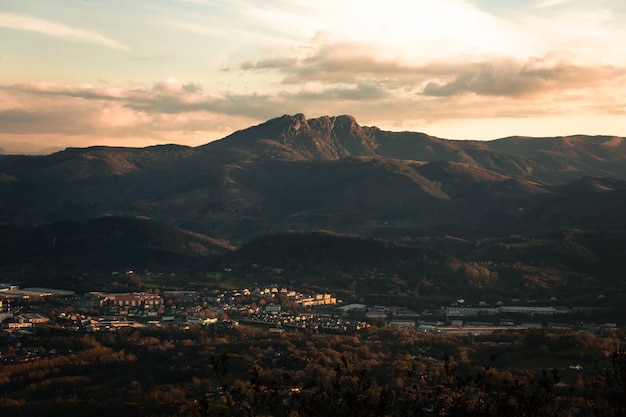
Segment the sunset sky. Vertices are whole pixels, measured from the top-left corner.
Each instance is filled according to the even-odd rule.
[[[451,139],[493,139],[512,135],[547,136],[578,134],[626,135],[626,2],[622,0],[314,0],[0,0],[0,148],[10,152],[33,152],[41,149],[91,145],[144,146],[165,143],[200,145],[246,127],[285,114],[303,113],[309,118],[329,115],[352,114],[360,124],[390,130],[411,130]]]

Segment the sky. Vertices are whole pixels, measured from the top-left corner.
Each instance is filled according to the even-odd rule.
[[[578,134],[626,136],[626,4],[623,0],[304,0],[0,0],[0,148],[12,153],[99,145],[140,147],[168,143],[197,146],[284,114],[304,113],[308,118],[347,114],[355,116],[359,124],[394,131],[417,131],[444,138],[488,140],[515,135],[540,137]]]

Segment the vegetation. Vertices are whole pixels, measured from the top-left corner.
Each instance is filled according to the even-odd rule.
[[[0,339],[2,365],[0,369],[0,410],[15,415],[81,415],[210,416],[416,416],[427,415],[470,416],[515,415],[524,416],[620,416],[625,410],[626,354],[616,334],[603,337],[565,332],[511,334],[505,333],[475,338],[429,335],[386,328],[371,328],[363,334],[346,336],[333,335],[319,336],[305,332],[288,332],[276,335],[254,327],[240,326],[231,330],[204,327],[121,330],[116,333],[77,334],[53,327],[39,329],[36,334],[22,337],[18,346],[8,336]],[[570,370],[567,366],[537,371],[520,367],[504,358],[508,355],[547,356],[568,351],[570,363],[590,364],[581,371]]]
[[[494,304],[499,301],[509,302],[513,298],[575,304],[622,307],[625,295],[622,289],[621,274],[626,268],[626,234],[618,231],[598,232],[575,230],[548,232],[526,236],[517,235],[470,240],[449,236],[437,238],[426,237],[393,241],[327,232],[296,232],[268,235],[253,239],[238,250],[223,242],[146,219],[108,217],[84,223],[67,222],[31,228],[0,226],[4,239],[0,239],[0,273],[11,279],[18,279],[26,286],[60,287],[81,292],[113,286],[118,289],[139,290],[152,287],[175,288],[214,286],[246,288],[257,282],[277,283],[286,286],[290,283],[321,292],[332,291],[345,301],[401,305],[416,309],[454,297]],[[111,272],[123,273],[128,270],[136,271],[131,281]]]

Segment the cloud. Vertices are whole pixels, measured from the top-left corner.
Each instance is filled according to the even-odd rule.
[[[546,8],[565,5],[566,4],[575,2],[578,0],[542,0],[534,7],[541,8]]]
[[[95,87],[90,85],[71,85],[39,82],[23,83],[0,82],[0,145],[20,141],[26,143],[40,141],[50,146],[86,146],[106,144],[124,146],[145,146],[162,143],[175,143],[198,145],[226,136],[238,128],[242,128],[260,120],[274,116],[265,96],[242,96],[231,94],[210,95],[203,93],[203,86],[193,82],[183,83],[170,79],[148,85],[136,85]]]
[[[180,115],[205,112],[216,114],[236,116],[261,120],[273,117],[279,113],[288,113],[292,111],[292,107],[301,105],[312,108],[330,100],[344,103],[365,100],[379,100],[388,98],[387,91],[375,84],[365,83],[328,88],[305,87],[294,91],[281,90],[271,94],[239,94],[230,92],[212,93],[205,93],[203,87],[196,83],[182,83],[173,79],[148,85],[120,87],[113,86],[97,87],[90,85],[68,85],[45,83],[8,83],[0,84],[0,91],[10,95],[13,101],[23,103],[25,109],[48,109],[53,102],[53,108],[58,108],[61,103],[65,112],[70,113],[70,108],[77,108],[83,114],[87,108],[116,108],[119,114],[122,108],[146,115]],[[129,120],[146,121],[143,117]],[[17,117],[13,122],[18,122],[22,117]]]
[[[71,27],[66,25],[34,17],[10,13],[0,12],[0,27],[18,30],[30,31],[35,32],[49,36],[68,40],[88,42],[120,50],[129,50],[128,46],[118,42],[99,33],[84,29]]]
[[[530,58],[526,61],[515,60],[507,58],[496,58],[483,62],[466,66],[450,81],[444,82],[428,81],[421,94],[435,96],[452,96],[470,93],[487,96],[498,96],[518,98],[549,94],[564,90],[583,89],[604,85],[624,76],[626,72],[624,68],[619,68],[609,65],[579,65],[567,60],[555,60],[549,55],[544,57]]]
[[[564,90],[587,89],[612,83],[624,76],[626,69],[600,62],[588,60],[579,54],[569,51],[552,51],[542,56],[523,58],[504,56],[460,56],[453,58],[409,61],[400,57],[386,56],[375,46],[344,42],[319,45],[302,56],[296,56],[291,52],[282,56],[273,56],[253,62],[247,61],[240,66],[242,71],[257,73],[273,72],[280,76],[283,85],[296,86],[314,82],[323,84],[329,92],[333,86],[341,90],[344,84],[374,86],[378,97],[405,91],[410,91],[427,96],[454,96],[469,94],[518,98],[551,93]]]

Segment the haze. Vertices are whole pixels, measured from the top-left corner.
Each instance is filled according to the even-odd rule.
[[[380,3],[351,0],[286,1],[202,0],[99,1],[95,0],[34,1],[4,0],[0,2],[0,147],[7,152],[35,152],[44,149],[94,145],[145,146],[167,142],[197,146],[281,114],[304,113],[308,116],[351,114],[362,124],[389,130],[412,130],[452,139],[490,139],[514,135],[541,136],[576,134],[605,134],[626,136],[624,96],[626,92],[626,5],[621,0],[536,0],[523,2],[508,0],[388,0]]]

